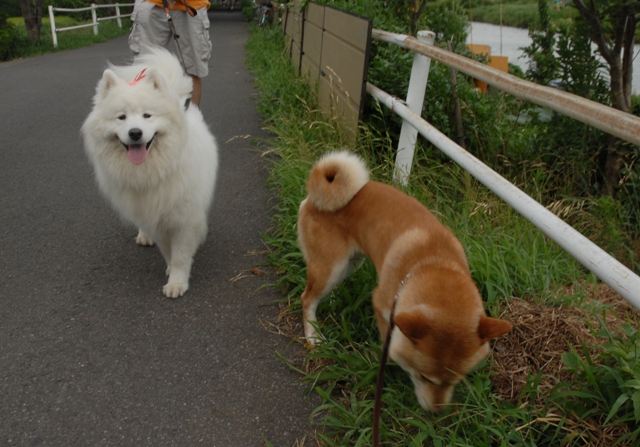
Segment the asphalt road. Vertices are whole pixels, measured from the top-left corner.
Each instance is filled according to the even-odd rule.
[[[277,290],[259,287],[274,278],[249,274],[236,282],[230,280],[260,265],[264,259],[255,253],[266,249],[260,235],[268,229],[271,193],[265,186],[267,164],[250,142],[253,137],[268,138],[255,111],[253,82],[243,63],[248,26],[239,13],[210,13],[213,50],[209,76],[204,79],[202,110],[220,145],[220,170],[207,240],[196,255],[188,293],[180,299],[169,300],[160,293],[165,280],[163,260],[156,248],[141,248],[134,243],[136,229],[121,222],[99,193],[82,148],[79,130],[90,109],[95,86],[108,62],[119,64],[131,61],[126,36],[85,48],[0,64],[0,446],[192,446],[241,447],[264,446],[266,440],[278,447],[291,446],[311,431],[310,414],[318,399],[304,393],[307,386],[274,353],[290,349],[289,341],[264,329],[259,320],[274,321],[277,311]]]

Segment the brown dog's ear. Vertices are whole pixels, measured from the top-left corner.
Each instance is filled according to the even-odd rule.
[[[478,328],[478,335],[480,339],[480,343],[483,344],[497,337],[508,333],[512,328],[512,324],[504,320],[487,317],[483,315],[480,320]]]
[[[427,320],[425,316],[418,312],[411,313],[405,312],[399,314],[394,317],[395,324],[404,335],[413,341],[417,341],[423,338],[427,335],[429,328]]]

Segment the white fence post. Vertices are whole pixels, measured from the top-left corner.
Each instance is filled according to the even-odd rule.
[[[411,123],[429,141],[528,220],[583,265],[611,287],[640,311],[640,277],[547,209],[465,150],[449,139],[441,132],[419,115],[414,113],[399,100],[367,82],[367,92],[383,103],[395,113]]]
[[[119,27],[122,28],[122,18],[131,17],[133,14],[121,14],[120,6],[131,7],[135,6],[135,3],[115,4],[110,4],[98,5],[92,2],[91,6],[80,8],[63,8],[48,6],[52,35],[52,39],[54,47],[57,47],[57,32],[93,27],[94,35],[98,35],[99,30],[98,26],[100,21],[116,19]],[[57,28],[55,24],[54,12],[78,12],[91,11],[92,18],[91,23],[83,19],[81,24],[67,27]],[[116,15],[105,17],[97,18],[97,9],[102,8],[108,8],[116,6]]]
[[[48,8],[50,21],[50,25],[52,34],[52,39],[54,48],[56,48],[58,44],[57,41],[57,37],[55,23],[54,14],[52,5],[49,5]]]
[[[98,24],[96,10],[96,5],[95,3],[91,3],[91,10],[93,26],[94,31],[94,35],[98,35]]]
[[[416,52],[414,58],[409,84],[406,103],[410,110],[416,114],[421,115],[426,89],[431,59]],[[418,131],[404,119],[403,121],[398,146],[394,176],[394,181],[399,182],[406,186],[408,176],[411,171]],[[419,41],[433,46],[435,38],[435,33],[428,31],[419,31],[417,37]]]
[[[122,23],[120,13],[119,3],[116,3],[115,5],[116,13],[116,17],[117,23],[120,28],[122,28]]]

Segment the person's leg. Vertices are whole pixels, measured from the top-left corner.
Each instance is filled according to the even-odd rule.
[[[132,30],[129,39],[129,47],[133,54],[137,56],[144,51],[145,47],[154,46],[168,47],[172,36],[166,16],[161,8],[145,1],[136,2],[133,13],[131,18],[133,22]]]
[[[174,21],[178,33],[182,36],[179,41],[186,67],[186,71],[191,77],[193,81],[193,88],[191,101],[198,106],[200,106],[203,85],[202,78],[206,77],[208,73],[208,63],[211,53],[211,45],[209,30],[209,21],[206,8],[199,8],[196,16],[192,17],[185,13],[175,16]]]
[[[195,104],[196,106],[200,107],[200,103],[202,91],[202,78],[192,75],[191,76],[191,77],[193,81],[193,87],[191,99],[191,103]]]

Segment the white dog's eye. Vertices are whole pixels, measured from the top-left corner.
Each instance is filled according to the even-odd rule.
[[[126,119],[126,115],[123,114],[123,115],[118,116],[119,121],[120,120],[124,120]]]
[[[144,116],[143,117],[146,119],[150,118],[152,115],[147,113],[146,113],[142,115]]]

